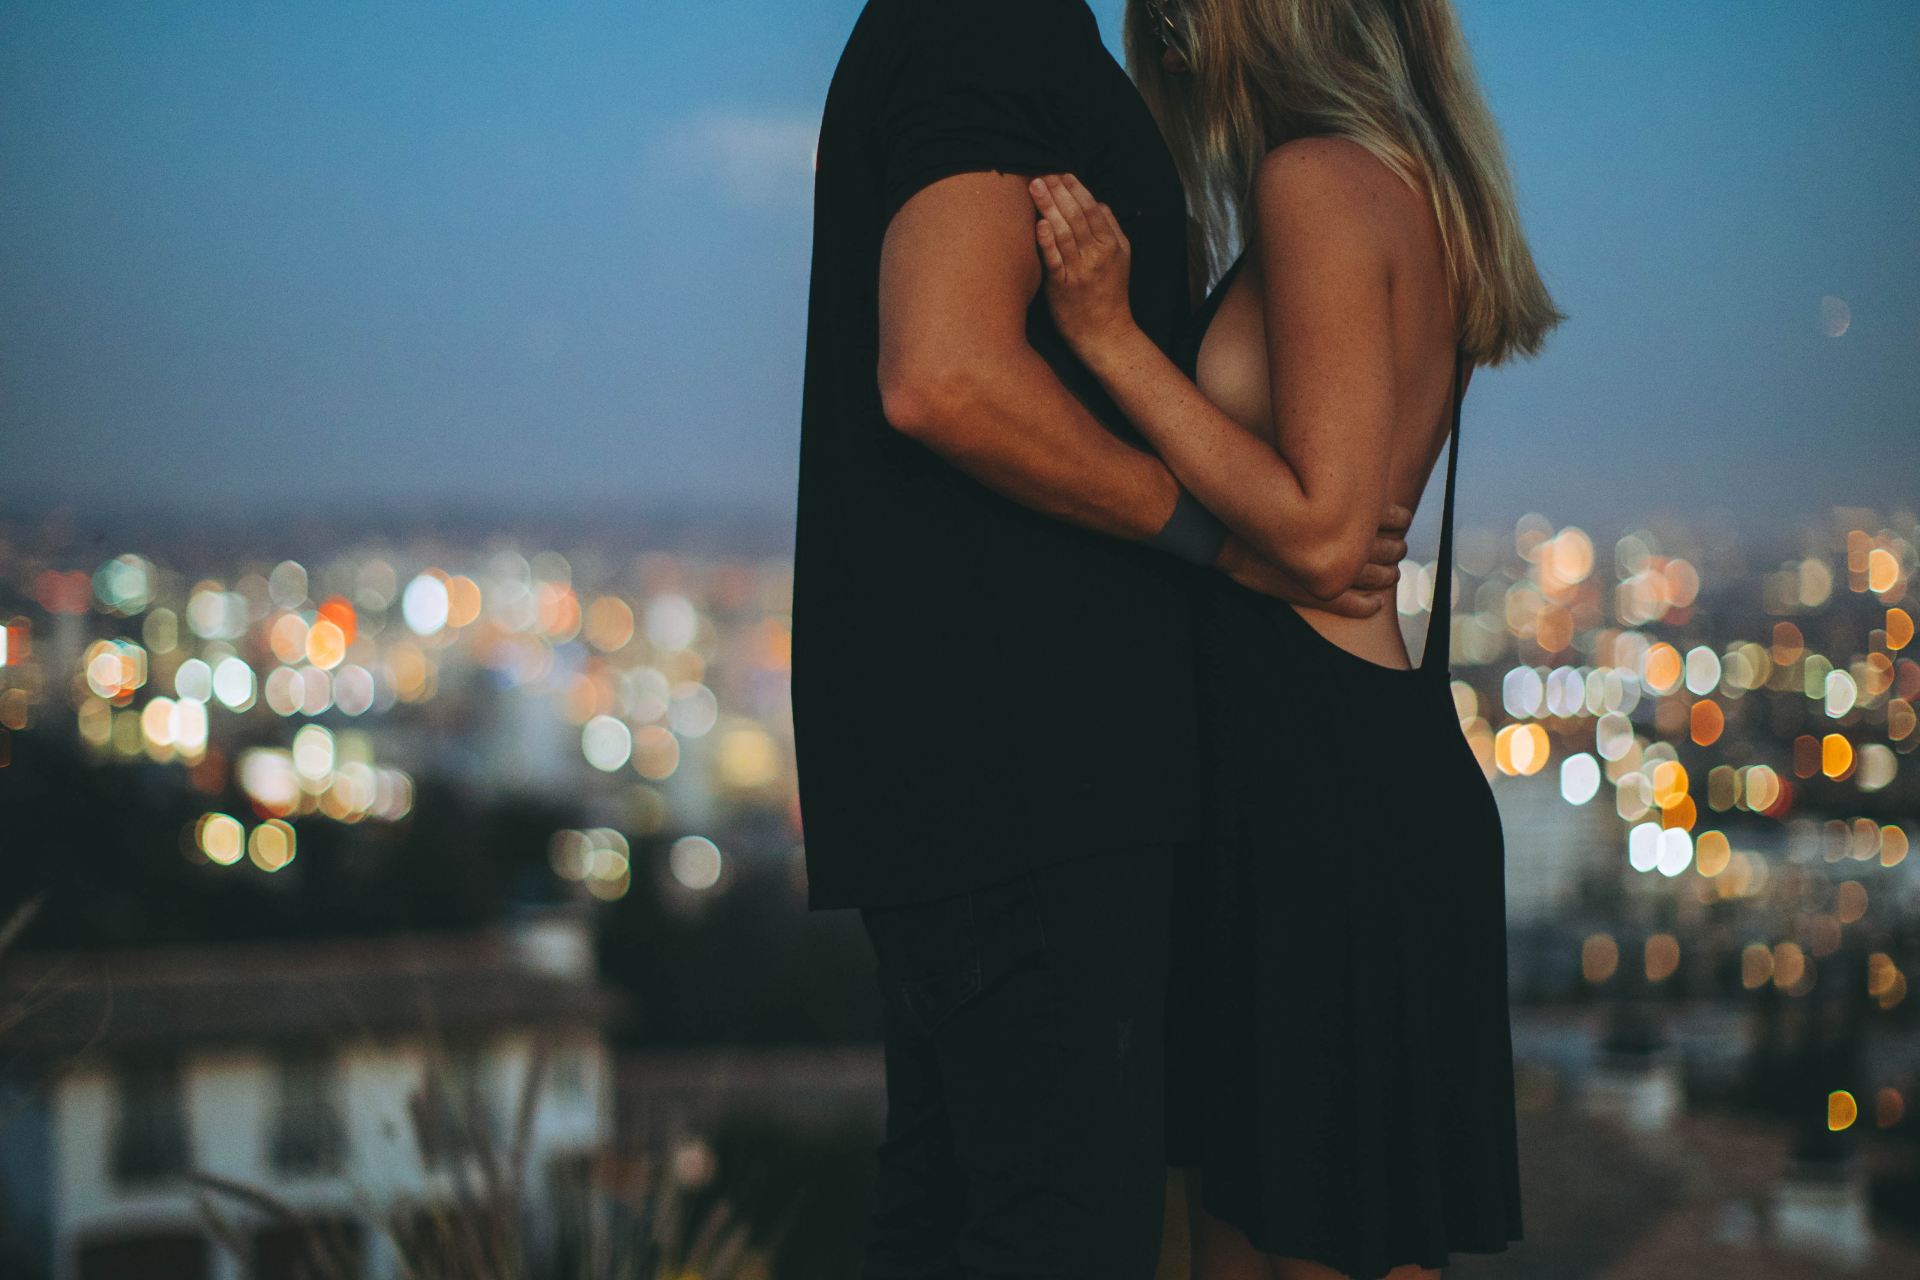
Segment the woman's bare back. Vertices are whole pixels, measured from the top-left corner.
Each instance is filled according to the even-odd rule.
[[[1389,466],[1389,500],[1415,510],[1445,443],[1451,416],[1450,392],[1456,349],[1454,311],[1437,222],[1425,198],[1380,165],[1382,198],[1370,204],[1386,222],[1390,249],[1389,280],[1394,418]],[[1250,245],[1240,268],[1228,283],[1200,346],[1196,364],[1196,384],[1228,416],[1287,455],[1287,426],[1273,419],[1263,292],[1267,286],[1257,249]],[[1298,605],[1301,616],[1332,644],[1382,666],[1406,670],[1411,664],[1393,607],[1364,619],[1348,618]]]

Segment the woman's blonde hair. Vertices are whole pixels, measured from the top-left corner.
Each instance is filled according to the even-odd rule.
[[[1143,0],[1128,0],[1124,36],[1129,68],[1174,151],[1201,234],[1194,248],[1196,275],[1209,277],[1225,265],[1249,216],[1255,173],[1271,149],[1295,137],[1337,135],[1361,145],[1432,202],[1462,313],[1460,341],[1476,364],[1500,364],[1515,354],[1536,355],[1547,332],[1563,318],[1544,285],[1523,233],[1499,131],[1476,83],[1469,54],[1449,0],[1165,0],[1183,29],[1190,74],[1171,74],[1162,67],[1156,20]]]

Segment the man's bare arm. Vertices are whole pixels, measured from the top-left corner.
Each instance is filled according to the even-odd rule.
[[[1178,484],[1160,460],[1117,439],[1067,390],[1025,338],[1025,315],[1043,277],[1030,241],[1031,207],[1024,177],[970,172],[936,182],[910,198],[891,222],[884,241],[880,277],[880,387],[887,421],[983,483],[1028,507],[1106,534],[1142,541],[1157,532],[1174,507]]]

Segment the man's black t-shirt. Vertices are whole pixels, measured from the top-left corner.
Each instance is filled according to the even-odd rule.
[[[854,29],[829,91],[819,143],[795,562],[793,706],[811,902],[816,907],[895,905],[963,891],[1050,861],[1193,835],[1199,825],[1188,595],[1196,570],[1160,552],[1053,520],[993,492],[885,422],[878,387],[878,275],[882,238],[893,213],[922,187],[960,172],[1074,172],[1115,211],[1133,246],[1132,303],[1138,323],[1168,349],[1188,307],[1185,201],[1172,159],[1143,101],[1103,45],[1085,0],[871,0]],[[1038,297],[1027,315],[1028,339],[1070,389],[1119,437],[1140,440],[1062,341]]]

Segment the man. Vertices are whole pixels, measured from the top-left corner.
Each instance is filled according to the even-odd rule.
[[[1028,175],[1071,170],[1110,202],[1133,245],[1132,305],[1141,326],[1166,347],[1189,306],[1185,200],[1174,165],[1146,108],[1103,45],[1085,0],[871,0],[852,33],[828,95],[819,146],[796,556],[793,699],[812,906],[860,908],[877,957],[885,1010],[888,1116],[866,1272],[869,1277],[1150,1277],[1162,1212],[1162,1027],[1171,857],[1201,830],[1187,595],[1194,574],[1215,569],[1278,595],[1291,589],[1192,502],[1065,348],[1040,301]],[[1393,570],[1372,565],[1357,588],[1391,586]],[[1379,606],[1350,594],[1353,612]]]

